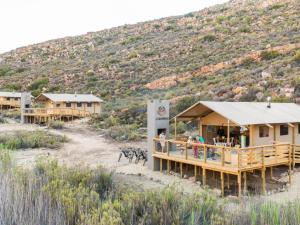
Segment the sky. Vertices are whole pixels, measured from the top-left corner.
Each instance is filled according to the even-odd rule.
[[[180,15],[199,10],[212,5],[225,2],[228,0],[0,0],[0,25],[1,29],[0,36],[0,53],[31,44],[37,43],[52,39],[83,34],[91,32],[126,24],[130,24],[169,16]]]

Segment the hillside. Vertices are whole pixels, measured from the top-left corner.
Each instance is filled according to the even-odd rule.
[[[166,98],[174,101],[179,99],[183,96],[194,96],[195,98],[221,100],[240,100],[259,101],[270,95],[277,101],[292,101],[300,95],[300,0],[287,0],[277,1],[271,0],[245,1],[238,0],[181,16],[165,18],[131,25],[127,25],[74,37],[68,37],[20,48],[4,54],[0,55],[0,88],[4,90],[30,90],[35,95],[43,91],[54,92],[93,92],[106,100],[106,110],[132,108],[140,108],[147,98]]]

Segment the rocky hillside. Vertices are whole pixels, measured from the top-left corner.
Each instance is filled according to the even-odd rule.
[[[270,95],[277,101],[292,101],[300,95],[300,0],[283,0],[279,1],[269,0],[235,0],[225,4],[216,6],[181,16],[167,18],[131,25],[127,25],[74,37],[68,37],[20,48],[4,54],[0,55],[0,87],[4,90],[30,90],[35,96],[43,91],[54,92],[92,92],[102,97],[106,102],[106,109],[138,108],[148,98],[166,98],[174,101],[179,99],[183,96],[192,96],[203,99],[226,100],[261,100]]]

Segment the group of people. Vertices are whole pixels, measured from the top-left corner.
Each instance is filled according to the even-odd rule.
[[[188,140],[187,142],[189,146],[192,146],[194,154],[195,159],[196,158],[199,158],[199,146],[197,145],[192,145],[193,143],[200,144],[204,144],[205,142],[204,138],[200,135],[195,135],[193,136],[189,136]]]

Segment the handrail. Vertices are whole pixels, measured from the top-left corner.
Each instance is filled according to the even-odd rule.
[[[274,164],[285,164],[291,161],[291,157],[295,158],[295,153],[289,150],[292,146],[297,146],[296,156],[299,161],[300,159],[300,145],[292,145],[288,143],[279,143],[271,145],[252,146],[245,148],[222,146],[198,143],[189,143],[184,141],[172,140],[166,140],[166,150],[164,147],[164,151],[160,150],[159,145],[156,145],[155,143],[160,143],[160,139],[156,137],[153,139],[154,143],[154,149],[156,153],[161,153],[178,158],[178,157],[187,160],[199,161],[200,162],[222,166],[223,167],[227,167],[241,169],[248,168],[258,168],[256,167],[264,168]],[[172,144],[176,146],[173,149]],[[289,151],[290,151],[291,156],[289,156]],[[192,151],[190,153],[187,151]]]
[[[69,108],[27,108],[23,110],[25,115],[43,114],[48,115],[68,115],[79,116],[83,114],[84,116],[87,115],[91,115],[92,113],[88,111],[79,109]]]

